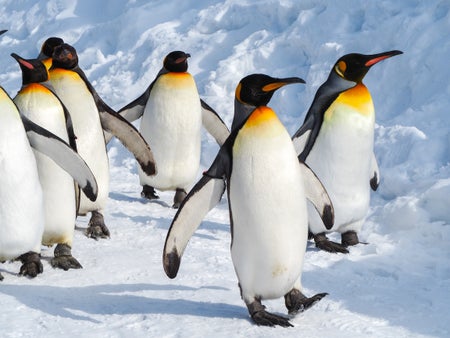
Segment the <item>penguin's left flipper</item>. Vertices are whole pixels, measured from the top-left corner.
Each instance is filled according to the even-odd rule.
[[[205,102],[201,99],[202,123],[206,130],[213,136],[216,141],[220,146],[223,144],[230,134],[229,129],[217,113]]]
[[[376,191],[379,185],[380,181],[380,176],[378,164],[374,153],[372,154],[371,167],[371,171],[372,175],[370,181],[370,185],[373,191]]]
[[[117,137],[122,144],[133,154],[144,172],[148,175],[152,175],[156,174],[156,166],[152,151],[151,151],[150,147],[143,137],[133,125],[120,115],[115,112],[110,108],[104,105],[97,104],[100,116],[100,119],[103,129]]]
[[[203,176],[188,194],[181,204],[173,220],[168,232],[165,243],[163,254],[163,264],[165,272],[169,278],[175,278],[178,272],[182,256],[189,240],[205,216],[212,208],[218,204],[225,190],[225,180],[221,178],[213,178],[207,175]]]
[[[334,209],[332,203],[326,190],[320,181],[312,170],[303,162],[299,162],[303,177],[306,197],[314,206],[318,212],[324,224],[327,229],[331,229],[334,223]]]
[[[22,114],[20,114],[31,147],[48,156],[63,169],[70,174],[79,185],[83,191],[90,200],[95,201],[97,197],[98,189],[97,183],[94,175],[86,163],[79,154],[74,151],[66,142],[54,134],[36,124]]]

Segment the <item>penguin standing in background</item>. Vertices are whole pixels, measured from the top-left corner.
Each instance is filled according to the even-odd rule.
[[[143,171],[148,175],[153,175],[156,171],[153,155],[148,145],[136,129],[127,121],[110,108],[99,96],[83,72],[78,65],[78,58],[75,48],[65,43],[55,47],[52,57],[52,66],[49,72],[50,83],[54,91],[71,115],[74,132],[77,138],[77,148],[79,153],[89,166],[96,177],[99,191],[96,201],[91,201],[82,193],[78,214],[83,215],[90,211],[92,213],[86,235],[95,239],[109,237],[109,230],[105,224],[102,212],[107,202],[109,191],[109,164],[107,155],[103,130],[110,132],[120,140],[134,155]]]
[[[372,66],[383,60],[402,53],[403,52],[395,50],[372,55],[354,54],[343,55],[334,65],[327,80],[318,90],[303,124],[293,137],[293,141],[300,159],[310,166],[324,185],[332,200],[335,211],[335,223],[331,229],[326,229],[319,216],[309,207],[309,221],[310,231],[318,248],[326,251],[348,253],[348,247],[359,243],[358,235],[368,211],[370,198],[370,189],[377,190],[380,178],[377,162],[373,152],[374,138],[375,113],[371,95],[362,80]],[[341,243],[332,242],[326,237],[326,232],[339,232],[341,236]]]
[[[194,181],[198,173],[200,163],[201,143],[201,130],[202,122],[205,127],[216,139],[219,144],[223,143],[229,134],[229,130],[214,110],[200,99],[194,78],[187,72],[188,66],[187,60],[190,55],[181,51],[173,51],[165,57],[162,68],[155,79],[141,96],[121,109],[117,112],[129,121],[133,121],[142,116],[140,131],[153,150],[159,173],[151,177],[139,169],[140,183],[143,187],[141,196],[150,200],[159,198],[154,189],[163,190],[176,190],[173,207],[177,209],[186,195],[186,190]]]
[[[166,239],[163,255],[163,264],[166,274],[171,278],[176,278],[181,258],[188,241],[208,211],[218,203],[227,186],[232,241],[231,246],[232,260],[238,279],[242,297],[254,322],[259,325],[276,326],[292,326],[287,318],[267,312],[261,302],[265,299],[285,298],[285,304],[290,314],[305,310],[327,294],[321,293],[309,298],[302,294],[301,275],[308,234],[308,222],[306,198],[310,199],[317,208],[329,228],[333,223],[333,209],[327,194],[319,180],[307,166],[299,161],[289,134],[272,109],[266,106],[275,91],[285,85],[293,83],[305,83],[299,78],[276,79],[262,74],[253,74],[243,79],[236,88],[236,99],[243,104],[255,107],[252,112],[237,125],[223,145],[210,168],[188,194],[174,218]]]
[[[49,246],[57,244],[54,251],[54,257],[51,261],[51,266],[67,270],[71,268],[82,268],[81,264],[73,257],[71,252],[77,211],[77,197],[73,178],[46,155],[34,150],[37,164],[40,182],[44,193],[45,223],[42,244]],[[42,62],[38,60],[26,60],[15,54],[11,54],[19,64],[22,71],[22,87],[13,100],[20,112],[34,122],[52,132],[71,145],[72,149],[76,150],[75,138],[70,117],[61,102],[53,92],[41,83],[48,80],[48,71]]]
[[[47,70],[49,70],[52,64],[52,55],[55,48],[60,45],[64,43],[64,39],[57,37],[51,37],[47,39],[46,39],[42,45],[40,52],[37,58],[39,60],[44,64]]]

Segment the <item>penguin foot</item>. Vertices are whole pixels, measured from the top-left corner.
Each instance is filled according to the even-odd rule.
[[[4,278],[0,272],[0,280],[1,282]]]
[[[37,253],[33,252],[29,252],[22,255],[18,258],[22,263],[19,274],[20,275],[28,276],[33,278],[37,276],[37,274],[42,273],[43,271],[43,266],[40,259],[40,255]]]
[[[86,231],[86,236],[93,239],[97,240],[100,238],[109,238],[110,234],[109,230],[106,225],[105,225],[103,216],[100,212],[96,211],[92,211],[92,215],[88,225],[88,227]]]
[[[342,244],[330,241],[326,236],[325,233],[314,234],[314,239],[316,247],[322,250],[332,253],[349,253],[348,249],[343,245]]]
[[[357,233],[354,231],[348,231],[344,233],[342,233],[341,237],[341,241],[342,245],[346,247],[351,246],[357,245],[359,242],[360,244]]]
[[[265,306],[261,304],[260,300],[255,300],[255,301],[247,305],[247,307],[252,319],[257,325],[262,326],[270,326],[272,327],[278,325],[284,327],[293,327],[293,325],[289,322],[288,318],[270,313],[265,310]]]
[[[177,209],[179,208],[182,202],[185,198],[187,195],[186,191],[184,189],[178,188],[177,187],[176,192],[174,198],[174,203],[172,207],[172,208]]]
[[[154,187],[148,185],[144,185],[141,193],[141,197],[144,198],[151,200],[155,199],[159,199],[159,197],[156,193]]]
[[[72,256],[71,252],[71,248],[69,245],[60,243],[56,247],[54,251],[54,257],[51,261],[52,268],[58,268],[62,269],[66,271],[70,269],[78,269],[82,268],[81,264]]]
[[[320,293],[308,298],[304,295],[297,289],[292,289],[289,293],[285,295],[285,304],[288,311],[289,315],[294,315],[298,313],[298,312],[302,312],[306,310],[319,301],[329,293]]]

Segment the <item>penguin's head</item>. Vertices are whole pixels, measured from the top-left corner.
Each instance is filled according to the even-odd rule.
[[[236,88],[235,95],[236,100],[243,104],[245,104],[257,107],[267,105],[276,90],[286,85],[296,83],[306,83],[303,79],[297,77],[283,78],[276,78],[263,74],[252,74],[245,77],[241,80]]]
[[[173,51],[166,56],[164,60],[163,65],[166,70],[170,72],[186,72],[188,68],[188,65],[187,60],[190,56],[191,55],[182,51]]]
[[[49,37],[43,44],[39,55],[38,58],[39,59],[51,58],[56,47],[64,43],[63,39],[58,37]]]
[[[10,54],[19,64],[22,71],[22,84],[25,85],[32,83],[37,83],[44,82],[48,80],[48,73],[46,68],[40,60],[36,59],[25,59],[14,53]]]
[[[53,52],[52,57],[52,68],[72,69],[78,66],[78,57],[75,48],[70,45],[66,43],[56,46]]]
[[[362,82],[364,77],[372,66],[381,61],[396,55],[402,54],[403,52],[396,50],[392,50],[394,51],[390,51],[377,54],[367,55],[355,53],[348,54],[343,56],[337,61],[332,70],[344,79],[358,83]]]

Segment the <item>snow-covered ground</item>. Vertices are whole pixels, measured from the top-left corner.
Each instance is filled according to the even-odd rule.
[[[59,336],[88,337],[189,337],[196,336],[237,337],[450,337],[450,115],[448,109],[450,101],[450,0],[359,1],[291,0],[251,0],[123,1],[52,0],[26,1],[1,0],[0,29],[10,30],[0,38],[0,83],[13,97],[21,85],[21,73],[15,60],[8,55],[13,52],[27,58],[36,57],[42,43],[48,36],[60,36],[78,50],[81,67],[106,102],[118,109],[142,93],[161,67],[163,57],[172,50],[183,50],[190,53],[190,72],[195,76],[201,97],[219,112],[227,124],[231,125],[235,85],[243,76],[258,72],[280,77],[299,76],[306,80],[306,85],[290,86],[276,93],[271,104],[291,134],[299,127],[318,87],[326,78],[336,59],[349,52],[374,53],[395,49],[403,50],[404,54],[377,64],[366,76],[365,82],[372,94],[377,114],[375,149],[382,175],[380,189],[372,195],[371,208],[360,237],[367,245],[352,247],[349,255],[321,253],[309,242],[304,266],[303,281],[306,295],[328,291],[328,296],[312,308],[292,319],[295,328],[264,328],[252,324],[240,296],[229,250],[230,234],[226,199],[213,209],[189,243],[177,279],[169,280],[162,269],[161,256],[165,237],[175,210],[170,209],[173,193],[160,193],[161,200],[149,203],[141,199],[135,161],[116,139],[108,146],[111,172],[110,199],[105,216],[112,238],[96,242],[83,236],[88,218],[79,217],[72,252],[85,268],[78,270],[53,270],[49,262],[54,248],[43,248],[44,273],[33,279],[18,276],[19,262],[7,262],[0,265],[0,271],[5,278],[0,284],[0,328],[2,337]],[[202,144],[202,170],[208,167],[219,147],[205,131]],[[264,302],[272,312],[285,314],[283,299]]]

